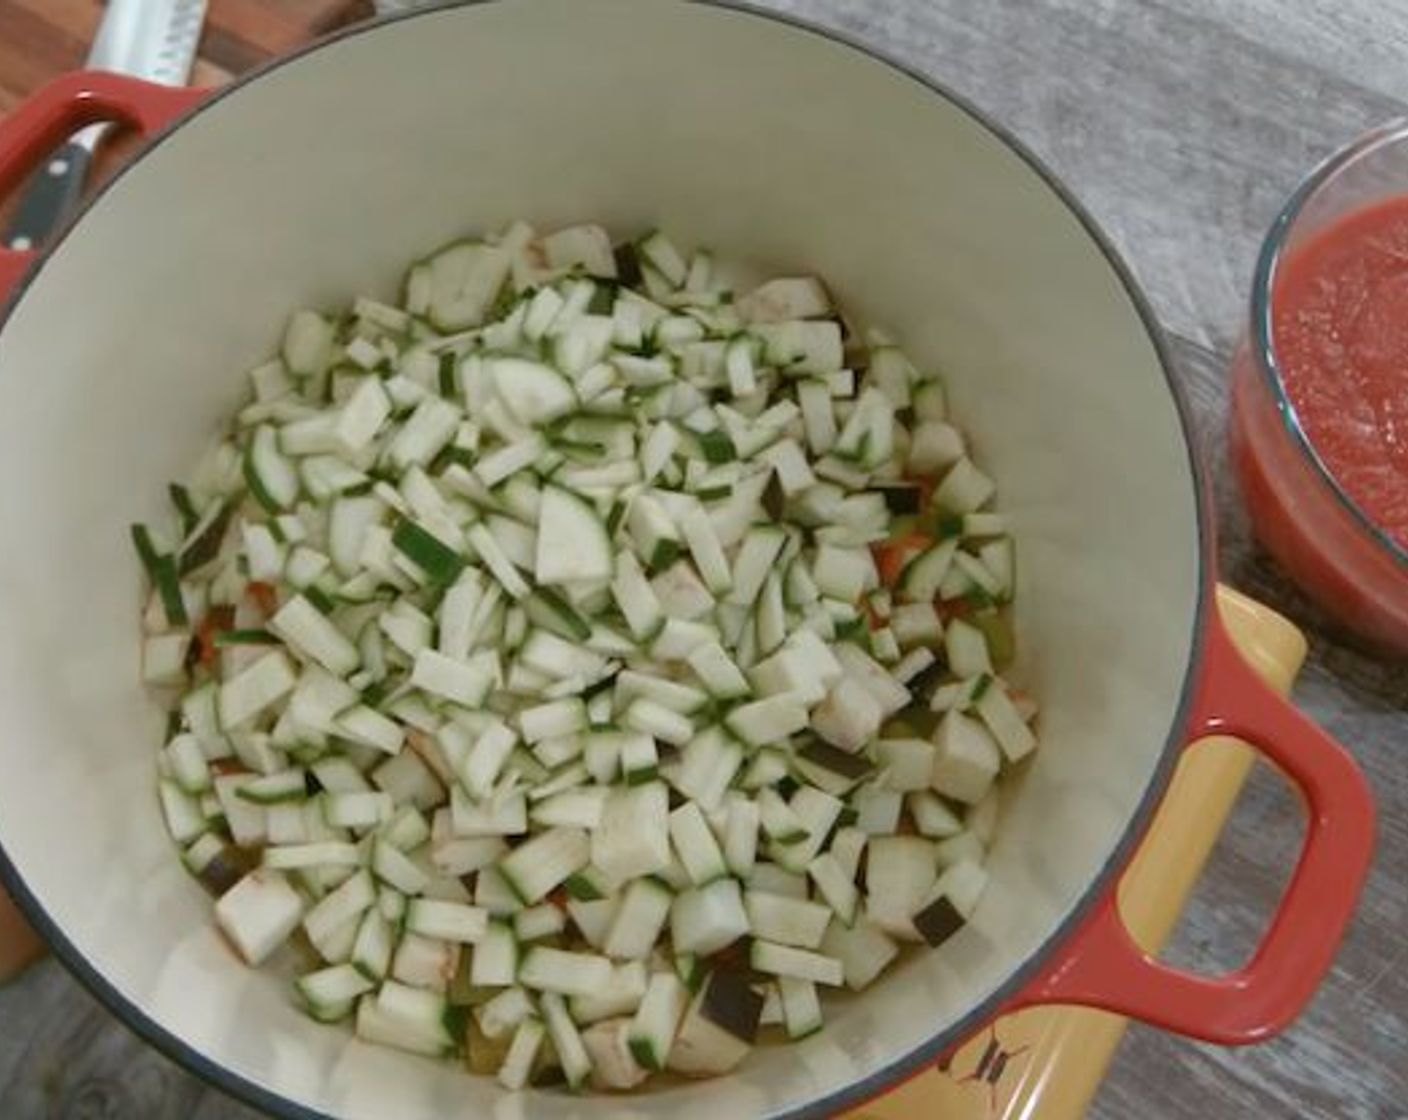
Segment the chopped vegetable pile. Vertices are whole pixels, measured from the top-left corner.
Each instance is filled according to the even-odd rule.
[[[777,278],[735,301],[705,252],[686,258],[659,232],[616,248],[596,225],[540,236],[521,222],[494,239],[455,243],[410,268],[401,307],[362,298],[339,317],[294,313],[277,357],[250,372],[254,395],[185,486],[171,486],[175,530],[133,529],[152,590],[144,621],[144,679],[173,699],[159,771],[160,806],[188,867],[216,896],[215,921],[243,960],[258,966],[289,941],[303,949],[296,996],[318,1021],[353,1020],[359,1037],[418,1053],[454,1054],[513,1089],[532,1083],[628,1090],[662,1069],[703,1076],[735,1068],[768,1026],[796,1040],[823,1027],[822,988],[865,989],[911,941],[941,945],[969,919],[986,885],[984,858],[998,821],[997,780],[1035,747],[1032,702],[998,675],[1012,657],[1013,546],[989,480],[948,418],[943,385],[877,332],[859,342],[817,279]]]

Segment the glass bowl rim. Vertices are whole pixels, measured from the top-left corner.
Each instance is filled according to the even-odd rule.
[[[1288,237],[1308,205],[1341,173],[1362,158],[1392,143],[1408,143],[1408,117],[1397,117],[1355,139],[1328,155],[1302,180],[1278,212],[1262,242],[1255,267],[1251,297],[1251,345],[1253,357],[1271,393],[1287,434],[1339,505],[1395,563],[1403,575],[1408,578],[1408,550],[1371,518],[1340,483],[1310,440],[1287,391],[1276,356],[1272,310],[1272,294],[1281,262],[1286,255]]]

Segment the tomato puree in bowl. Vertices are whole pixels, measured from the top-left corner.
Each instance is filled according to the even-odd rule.
[[[1359,508],[1401,547],[1408,551],[1408,197],[1399,197],[1346,215],[1290,255],[1276,277],[1272,306],[1273,344],[1282,382],[1302,428],[1324,465]]]
[[[1408,193],[1383,199],[1339,215],[1284,249],[1273,242],[1259,272],[1251,335],[1233,360],[1232,458],[1259,538],[1304,589],[1353,630],[1380,646],[1408,654]]]

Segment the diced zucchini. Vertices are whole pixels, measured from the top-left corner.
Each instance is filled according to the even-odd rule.
[[[672,784],[684,794],[696,800],[701,808],[711,812],[720,802],[727,788],[741,765],[743,754],[742,748],[717,727],[711,727],[694,737],[681,754],[679,765],[672,769],[669,776]]]
[[[743,605],[750,605],[755,601],[764,583],[787,539],[786,533],[780,529],[769,526],[758,526],[749,531],[744,538],[734,563],[732,576],[733,588],[727,597],[729,601]]]
[[[489,920],[474,950],[469,981],[476,987],[497,987],[511,985],[517,980],[519,960],[519,946],[514,930],[507,923],[497,920]]]
[[[726,866],[723,854],[697,802],[686,802],[670,814],[669,825],[674,848],[694,884],[703,886],[726,874]]]
[[[979,510],[990,500],[995,492],[995,484],[966,456],[961,458],[951,467],[933,493],[932,502],[935,507],[948,513],[965,514]]]
[[[642,262],[652,267],[673,287],[678,287],[684,284],[688,268],[683,257],[675,246],[662,232],[656,230],[651,232],[636,243],[636,250]]]
[[[538,902],[570,876],[587,865],[592,855],[592,843],[587,832],[581,829],[559,827],[543,832],[516,847],[499,865],[500,872],[520,899],[528,905]]]
[[[725,861],[731,874],[740,878],[746,878],[754,868],[756,858],[759,823],[759,809],[756,802],[744,796],[733,796],[728,801],[724,848]]]
[[[631,504],[625,520],[637,553],[646,568],[657,572],[669,567],[679,555],[683,546],[679,531],[660,504],[648,494],[640,494]]]
[[[267,806],[305,800],[307,793],[305,772],[300,768],[291,768],[251,779],[237,790],[237,796],[253,803]]]
[[[877,762],[884,775],[882,781],[887,789],[903,792],[926,790],[931,784],[934,762],[934,745],[927,740],[915,738],[881,738],[876,745]]]
[[[295,595],[285,603],[269,622],[270,628],[300,655],[319,664],[336,675],[347,676],[361,663],[357,647],[320,611],[302,595]]]
[[[935,750],[930,784],[941,794],[966,804],[976,804],[984,797],[1000,769],[1001,755],[998,745],[983,725],[955,709],[946,712],[935,734]]]
[[[897,829],[904,796],[899,792],[873,785],[861,788],[852,795],[851,802],[856,814],[855,828],[865,835],[878,836],[892,834]]]
[[[207,823],[197,798],[183,791],[174,781],[161,780],[158,787],[159,797],[166,823],[173,840],[178,844],[188,844],[207,831]]]
[[[840,642],[835,648],[835,654],[849,678],[859,682],[869,691],[879,705],[883,715],[887,718],[894,715],[909,705],[912,698],[908,689],[897,683],[886,668],[853,642]]]
[[[816,985],[809,980],[782,975],[778,982],[784,1022],[789,1039],[800,1040],[817,1032],[823,1027],[823,1016]]]
[[[350,963],[369,980],[379,981],[385,978],[390,967],[394,936],[391,924],[376,906],[370,906],[362,916],[352,951]]]
[[[412,899],[408,906],[406,916],[406,929],[421,935],[458,943],[476,943],[484,937],[488,922],[488,916],[485,911],[475,907],[456,903],[426,899]]]
[[[547,1033],[542,1021],[536,1018],[525,1018],[518,1027],[497,1076],[500,1083],[509,1090],[519,1090],[526,1086]]]
[[[622,722],[629,727],[674,746],[683,746],[689,742],[695,733],[695,724],[690,718],[648,697],[641,696],[632,700],[622,715]]]
[[[457,785],[451,791],[451,807],[454,831],[459,837],[518,836],[527,832],[527,798],[522,792],[497,794],[479,803],[472,803]]]
[[[836,796],[843,796],[873,773],[874,768],[866,755],[853,754],[817,740],[806,744],[798,750],[792,763],[797,774],[822,790]]]
[[[978,865],[984,861],[986,853],[983,843],[969,831],[960,830],[940,840],[935,845],[935,856],[938,865],[942,870],[961,862],[971,862]]]
[[[457,242],[440,251],[420,266],[425,270],[426,297],[423,311],[440,331],[451,332],[479,325],[494,303],[509,272],[511,258],[502,248],[474,242]]]
[[[523,1022],[535,1014],[535,1002],[523,987],[511,986],[497,991],[486,999],[466,1000],[464,1005],[477,1006],[474,1016],[484,1036],[491,1040],[504,1040]],[[467,982],[467,994],[482,993],[483,989]]]
[[[139,526],[132,535],[148,578],[141,669],[149,685],[184,688],[158,758],[158,801],[185,863],[219,899],[216,920],[245,959],[263,961],[301,925],[323,966],[297,981],[300,1000],[319,1021],[355,1017],[359,1037],[431,1056],[463,1050],[469,1067],[518,1090],[560,1068],[570,1088],[631,1089],[653,1072],[726,1073],[747,1055],[763,1017],[799,1040],[822,1027],[819,985],[865,988],[896,958],[898,940],[941,944],[958,934],[983,895],[1001,773],[1035,749],[1035,702],[995,674],[1012,663],[1015,556],[1009,524],[948,410],[943,384],[877,330],[856,338],[819,279],[783,276],[734,301],[707,251],[686,256],[658,230],[615,251],[602,228],[583,224],[540,237],[523,221],[494,237],[451,243],[409,270],[404,310],[363,297],[345,314],[294,313],[278,357],[249,374],[254,397],[188,484],[171,487],[179,543]],[[746,969],[716,956],[742,940]]]
[[[594,507],[580,496],[556,486],[548,486],[543,488],[538,524],[535,567],[535,577],[540,584],[547,585],[612,579],[615,567],[615,559],[604,523]]]
[[[550,1038],[561,1065],[569,1087],[576,1088],[584,1082],[591,1071],[591,1061],[582,1042],[580,1034],[561,995],[550,991],[543,995],[541,1004]]]
[[[845,675],[810,714],[810,726],[821,737],[843,751],[855,753],[863,749],[878,733],[884,718],[884,710],[871,691],[854,677]]]
[[[641,1002],[632,1020],[628,1035],[631,1052],[638,1063],[647,1070],[660,1071],[666,1067],[677,1030],[689,999],[689,992],[681,981],[671,972],[657,972],[652,974]]]
[[[251,965],[258,965],[270,956],[294,931],[303,917],[305,904],[299,894],[279,871],[259,869],[249,873],[216,902],[215,915],[217,923],[244,960]]]
[[[427,883],[427,875],[403,853],[388,841],[378,836],[372,846],[371,869],[378,879],[407,895],[414,895],[423,891]]]
[[[853,991],[859,991],[868,986],[899,954],[899,946],[880,928],[862,920],[849,927],[841,923],[832,923],[822,943],[822,950],[828,956],[841,962],[845,984]]]
[[[820,943],[832,914],[828,906],[801,899],[792,898],[751,890],[744,894],[744,903],[753,936],[781,944],[815,949]]]
[[[671,909],[670,920],[672,942],[676,951],[706,956],[719,951],[750,932],[750,926],[737,880],[723,877],[704,887],[692,889],[677,896]]]
[[[634,879],[625,892],[606,933],[603,950],[608,956],[621,960],[645,960],[652,953],[664,928],[674,897],[671,891],[657,880],[647,877]]]
[[[390,971],[390,978],[399,983],[440,993],[446,992],[458,972],[462,953],[461,945],[442,939],[429,937],[407,930],[401,936],[394,951]]]
[[[685,659],[701,683],[711,696],[719,700],[735,700],[747,696],[751,690],[747,679],[718,641],[708,640],[693,648]]]
[[[279,649],[265,654],[238,675],[220,686],[218,696],[218,714],[220,727],[227,730],[246,724],[289,694],[298,682],[298,673],[289,657]]]
[[[858,913],[859,893],[852,876],[833,853],[825,853],[812,861],[807,869],[819,892],[838,920],[848,926],[853,924]]]
[[[500,720],[495,719],[480,728],[457,768],[460,781],[471,797],[482,799],[488,795],[518,741],[517,735]],[[441,732],[442,742],[453,733],[454,725],[450,725]]]
[[[670,862],[668,791],[662,782],[656,781],[632,787],[613,789],[604,808],[600,825],[591,835],[591,863],[617,882],[658,872]]]
[[[904,940],[916,940],[918,935],[910,918],[935,884],[937,867],[933,844],[921,837],[888,835],[872,837],[869,846],[866,869],[866,911],[868,920],[892,936]]]
[[[714,595],[721,596],[732,590],[733,576],[712,521],[702,507],[691,505],[681,518],[681,527],[684,539],[705,584]]]
[[[907,794],[906,805],[917,832],[921,835],[933,839],[942,840],[959,834],[963,828],[961,819],[931,791],[924,790]]]
[[[725,718],[724,722],[729,731],[750,746],[761,746],[782,741],[808,727],[807,709],[790,694],[780,694],[740,705],[732,710]]]
[[[356,1026],[357,1034],[367,1040],[431,1056],[440,1056],[453,1052],[455,1043],[446,1026],[447,1001],[442,994],[408,986],[388,979],[381,986],[376,996],[366,996],[359,1002]]]
[[[590,954],[566,951],[543,946],[532,946],[524,953],[518,972],[519,982],[529,989],[569,996],[590,996],[609,983],[612,975],[612,964],[606,957]]]
[[[974,703],[974,709],[1000,746],[1008,762],[1014,763],[1019,761],[1036,748],[1036,738],[1017,710],[1005,688],[999,682],[995,682],[977,697]]]
[[[938,596],[940,588],[949,571],[958,548],[958,539],[950,538],[933,544],[909,562],[900,574],[896,591],[899,596],[909,602],[931,602]]]

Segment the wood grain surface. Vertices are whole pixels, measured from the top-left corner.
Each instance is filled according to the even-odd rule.
[[[351,19],[367,15],[372,8],[368,0],[211,0],[192,85],[212,85]],[[49,77],[82,65],[104,7],[99,0],[0,0],[0,114],[7,110]]]
[[[1380,851],[1359,915],[1331,974],[1306,1015],[1279,1040],[1233,1052],[1134,1028],[1092,1111],[1105,1120],[1314,1117],[1332,1120],[1408,1118],[1408,672],[1377,662],[1341,643],[1251,541],[1223,454],[1226,354],[1239,329],[1257,242],[1281,202],[1309,165],[1365,128],[1408,110],[1408,6],[1385,0],[911,0],[767,0],[764,4],[848,32],[963,92],[1020,135],[1073,188],[1130,261],[1172,339],[1179,376],[1194,404],[1219,491],[1223,577],[1304,625],[1313,647],[1297,693],[1299,702],[1355,752],[1376,788],[1381,808]],[[0,993],[0,1118],[249,1119],[250,1111],[217,1095],[145,1047],[104,1012],[54,962],[44,962]],[[1250,785],[1170,953],[1175,960],[1205,967],[1235,963],[1251,947],[1278,893],[1301,829],[1295,800],[1265,768]],[[97,9],[93,0],[0,0],[0,112],[41,80],[81,60]],[[214,0],[205,53],[206,74],[236,71],[355,11],[338,3]]]

